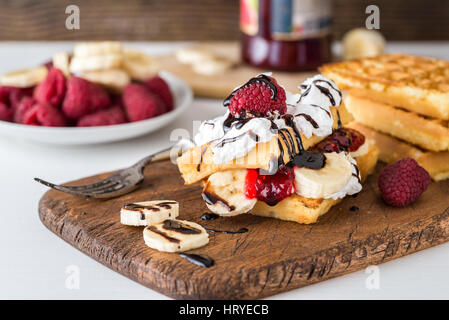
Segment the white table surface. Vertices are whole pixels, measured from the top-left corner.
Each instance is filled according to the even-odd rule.
[[[0,299],[167,299],[167,297],[149,289],[109,269],[75,249],[45,228],[38,218],[37,208],[39,199],[47,189],[32,180],[36,176],[56,182],[63,182],[129,165],[138,159],[167,145],[170,132],[177,128],[185,128],[192,132],[192,120],[204,120],[225,112],[219,100],[196,99],[190,109],[179,119],[159,132],[128,141],[91,146],[66,147],[34,144],[29,142],[0,137],[0,197],[2,207],[0,229]],[[365,283],[368,275],[364,270],[271,297],[273,299],[358,299],[449,298],[449,242],[390,262],[379,265],[380,289],[367,290]],[[0,42],[0,73],[37,64],[48,59],[57,50],[70,50],[72,44],[60,42],[46,43],[34,43]],[[449,59],[449,42],[439,43],[390,43],[387,51],[426,55]],[[179,43],[133,43],[137,47],[154,54],[167,52],[185,44]],[[80,281],[79,289],[66,289],[66,268],[73,265],[79,267]]]

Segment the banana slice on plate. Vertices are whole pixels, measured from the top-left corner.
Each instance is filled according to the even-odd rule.
[[[121,54],[123,50],[123,46],[121,42],[113,41],[103,41],[99,42],[83,42],[75,44],[74,49],[74,56],[81,57],[85,57],[101,55],[112,54]]]
[[[101,85],[110,89],[117,92],[121,92],[127,84],[128,85],[131,81],[129,76],[126,72],[121,69],[109,69],[107,70],[99,70],[89,71],[83,72],[80,76],[85,79],[91,82]]]
[[[345,153],[325,153],[326,160],[325,165],[323,168],[317,170],[313,169],[294,167],[295,179],[295,192],[299,195],[308,198],[318,199],[327,198],[341,190],[347,185],[352,176],[352,164],[348,157]]]
[[[202,195],[208,208],[215,213],[224,216],[233,216],[248,212],[253,208],[257,201],[257,199],[248,199],[245,195],[245,183],[247,171],[246,169],[235,169],[215,173],[210,176],[205,184]]]
[[[146,245],[154,249],[165,252],[181,252],[190,250],[204,246],[209,242],[208,234],[204,228],[198,224],[193,222],[182,220],[166,220],[161,223],[148,226],[144,229],[143,234],[144,240]]]
[[[179,206],[178,202],[169,200],[152,200],[154,201],[149,201],[126,204],[121,210],[121,216],[120,214],[121,223],[125,225],[136,226],[146,226],[152,224],[162,223],[164,221],[168,219],[175,219],[179,214]]]
[[[384,53],[386,44],[385,40],[381,33],[375,30],[369,30],[361,28],[357,28],[350,31],[344,36],[343,41],[343,55],[345,59],[357,59],[367,57],[371,57],[379,55]]]
[[[44,80],[47,75],[48,71],[45,66],[38,66],[40,67],[35,67],[21,70],[8,73],[0,76],[0,84],[6,86],[11,86],[25,88],[34,86],[40,83]]]
[[[142,52],[130,49],[124,49],[124,56],[123,67],[128,73],[132,79],[143,81],[147,80],[153,76],[157,73],[159,69],[159,65],[155,59],[148,55]]]
[[[102,55],[95,55],[84,57],[80,57],[75,55],[71,60],[70,65],[70,72],[75,73],[81,73],[87,71],[97,70],[112,69],[116,69],[121,67],[123,60],[123,54],[109,53]]]
[[[69,68],[70,64],[70,57],[68,53],[66,52],[58,52],[53,55],[53,60],[52,58],[53,63],[53,67],[57,68],[62,71],[65,76],[68,77],[70,76],[70,72]]]

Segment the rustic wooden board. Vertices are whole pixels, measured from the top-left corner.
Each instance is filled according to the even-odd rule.
[[[305,225],[249,215],[218,219],[213,221],[202,221],[199,216],[207,210],[201,198],[199,185],[185,186],[175,166],[168,161],[151,165],[147,170],[143,187],[133,193],[115,199],[103,201],[82,199],[51,190],[40,201],[39,212],[42,222],[52,231],[72,245],[103,264],[150,288],[175,298],[216,299],[251,299],[264,297],[355,271],[370,265],[382,263],[447,241],[449,237],[449,181],[431,184],[429,188],[416,203],[406,208],[398,209],[385,206],[379,198],[377,187],[377,174],[372,175],[366,182],[363,190],[356,198],[348,197],[313,225]],[[210,234],[210,244],[190,252],[211,256],[217,264],[210,268],[201,268],[174,254],[159,252],[145,246],[142,236],[142,228],[120,225],[119,210],[123,204],[150,199],[171,199],[180,201],[180,218],[198,222],[204,226],[226,230],[235,230],[246,226],[250,232],[243,234]],[[92,182],[105,174],[76,181],[72,184]],[[361,209],[357,213],[350,210],[350,206],[357,206]]]
[[[236,63],[236,67],[230,69],[224,74],[209,76],[196,73],[190,65],[180,63],[173,55],[162,56],[158,58],[161,68],[174,74],[186,81],[192,88],[196,96],[224,99],[232,92],[234,88],[246,82],[251,78],[258,74],[272,70],[256,68],[246,64],[241,63],[239,42],[205,42],[194,46],[200,48],[204,48],[213,52],[217,55],[230,59]],[[289,91],[298,92],[297,87],[308,77],[312,76],[318,72],[278,72],[274,71],[273,75],[279,83],[286,87]]]

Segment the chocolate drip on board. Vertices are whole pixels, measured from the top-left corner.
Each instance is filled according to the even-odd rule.
[[[214,265],[215,264],[214,260],[208,257],[201,255],[196,254],[180,253],[179,255],[183,258],[184,258],[190,262],[199,266],[202,267],[208,268]]]

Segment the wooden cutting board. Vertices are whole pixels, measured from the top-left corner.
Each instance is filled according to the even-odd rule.
[[[222,56],[235,62],[236,66],[223,74],[211,76],[199,74],[194,71],[190,65],[182,64],[172,55],[157,57],[161,69],[172,73],[186,81],[192,88],[196,96],[224,99],[232,92],[234,88],[245,83],[251,78],[261,73],[273,70],[255,68],[241,62],[239,44],[235,42],[204,42],[194,47],[205,49],[212,52],[218,56]],[[308,77],[312,76],[318,72],[280,72],[274,71],[273,75],[279,83],[286,87],[289,91],[294,92],[298,91],[297,87]]]
[[[311,284],[400,257],[444,242],[449,239],[449,181],[433,183],[418,201],[409,207],[400,209],[385,206],[379,198],[377,187],[377,174],[370,176],[364,185],[364,190],[355,198],[349,196],[312,226],[249,215],[245,215],[202,222],[199,216],[208,210],[201,198],[201,189],[200,185],[184,186],[176,166],[167,161],[150,165],[145,172],[146,178],[142,187],[133,193],[111,200],[90,200],[76,197],[52,190],[45,194],[39,203],[39,215],[45,226],[76,248],[108,267],[152,289],[174,298],[205,299],[257,299]],[[245,227],[250,231],[243,234],[210,234],[210,241],[208,245],[190,252],[207,255],[215,260],[215,266],[208,268],[202,268],[191,263],[174,253],[161,253],[144,245],[141,228],[121,225],[119,211],[123,204],[152,199],[167,199],[180,201],[180,219],[186,219],[214,229],[235,230]],[[90,183],[107,175],[107,173],[70,183],[71,185]],[[350,211],[351,206],[358,206],[360,211]]]

